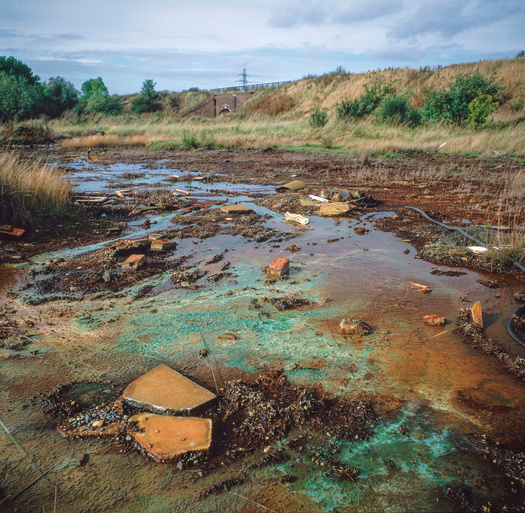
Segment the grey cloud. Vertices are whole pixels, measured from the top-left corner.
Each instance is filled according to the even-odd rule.
[[[403,6],[403,0],[377,0],[372,3],[361,0],[352,0],[344,2],[321,0],[289,0],[275,9],[268,23],[272,26],[279,28],[288,28],[304,26],[320,26],[324,24],[333,24],[337,23],[350,24],[375,19],[394,14],[402,10]]]
[[[523,23],[523,0],[468,0],[461,2],[454,0],[434,0],[421,4],[413,11],[405,16],[387,32],[387,36],[396,39],[403,39],[426,34],[438,34],[444,37],[449,38],[468,30],[490,25],[500,21],[507,20],[513,23]]]
[[[58,34],[54,36],[54,37],[58,39],[69,40],[79,40],[86,39],[82,36],[81,36],[74,34]]]
[[[393,46],[391,47],[381,48],[367,54],[371,58],[381,60],[385,60],[397,62],[418,62],[427,56],[427,51],[422,48],[411,46]]]

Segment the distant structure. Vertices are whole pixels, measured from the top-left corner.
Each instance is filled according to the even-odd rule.
[[[246,70],[246,68],[243,68],[243,72],[237,76],[243,77],[240,79],[242,80],[237,80],[237,82],[242,82],[242,86],[245,87],[248,85],[248,79],[247,81],[248,76]]]
[[[211,100],[195,108],[184,114],[182,117],[191,116],[199,116],[211,118],[217,117],[219,115],[227,113],[236,112],[237,108],[253,96],[253,92],[241,92],[239,93],[230,93],[218,94]]]

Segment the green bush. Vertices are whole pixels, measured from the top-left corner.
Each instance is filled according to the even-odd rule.
[[[384,99],[380,106],[376,109],[376,113],[381,120],[393,124],[406,124],[410,126],[416,126],[420,124],[421,120],[421,114],[419,109],[415,109],[410,106],[408,97],[404,95],[393,95]]]
[[[468,106],[469,110],[469,116],[468,121],[474,128],[478,129],[486,123],[486,119],[491,113],[497,109],[499,105],[495,98],[487,94],[483,94],[471,101]]]
[[[54,78],[50,78],[48,82],[44,83],[45,103],[45,111],[48,116],[53,117],[57,117],[66,111],[74,108],[78,103],[78,93],[73,84],[60,77],[56,77]]]
[[[327,124],[328,120],[328,116],[326,112],[322,110],[318,109],[315,109],[310,115],[309,122],[311,126],[315,128],[319,128],[324,126]]]
[[[352,101],[348,100],[344,100],[336,106],[337,115],[339,119],[344,120],[348,118],[352,118],[357,119],[363,116],[361,105],[359,99],[355,99]]]
[[[464,74],[458,77],[448,91],[425,90],[425,102],[423,108],[423,117],[429,122],[443,122],[458,125],[465,124],[469,119],[470,115],[469,104],[481,95],[489,95],[498,103],[498,96],[501,92],[502,88],[498,85],[494,83],[494,79],[486,79],[478,72],[471,74]]]
[[[148,79],[144,81],[141,91],[140,96],[134,98],[131,104],[131,111],[141,114],[147,112],[154,112],[160,110],[161,106],[156,100],[159,94],[155,90],[155,84],[152,79]]]

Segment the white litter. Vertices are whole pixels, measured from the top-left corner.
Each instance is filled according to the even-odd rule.
[[[488,251],[488,249],[484,247],[480,246],[469,246],[468,249],[474,253],[483,253]]]
[[[309,195],[309,197],[313,200],[325,203],[328,203],[329,201],[330,200],[317,196],[313,195]]]
[[[309,219],[306,217],[299,214],[295,214],[287,212],[285,214],[285,219],[288,221],[292,221],[297,222],[303,225],[307,225],[309,223]]]

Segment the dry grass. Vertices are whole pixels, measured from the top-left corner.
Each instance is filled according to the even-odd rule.
[[[0,223],[9,224],[19,227],[27,227],[38,223],[44,216],[69,214],[71,208],[72,186],[65,178],[63,173],[51,167],[38,162],[29,162],[23,161],[15,153],[6,153],[0,157]]]
[[[114,134],[108,135],[98,135],[86,137],[75,137],[62,141],[62,146],[68,148],[100,148],[123,147],[137,147],[146,146],[157,138],[153,136],[137,135],[124,137]]]

